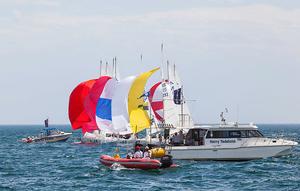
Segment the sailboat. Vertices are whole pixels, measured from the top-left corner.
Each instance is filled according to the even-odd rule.
[[[91,138],[94,139],[95,136],[99,136],[100,131],[95,121],[95,110],[97,103],[99,97],[107,81],[112,78],[119,78],[119,74],[117,70],[116,58],[113,58],[113,68],[111,68],[107,61],[105,64],[100,61],[100,77],[97,79],[92,79],[81,83],[74,89],[70,95],[69,102],[69,117],[73,131],[74,130],[82,129],[83,140]]]
[[[135,140],[135,135],[140,132],[146,128],[150,127],[150,119],[147,112],[144,108],[145,100],[140,96],[143,94],[147,80],[151,77],[152,74],[156,72],[159,68],[157,68],[144,73],[136,77],[131,76],[117,82],[115,80],[111,80],[106,86],[100,97],[99,101],[97,105],[96,120],[98,127],[100,127],[102,134],[105,134],[105,141],[124,141]]]
[[[148,115],[143,106],[145,102],[141,96],[144,92],[146,83],[153,73],[157,71],[159,68],[143,73],[138,76],[131,76],[120,80],[110,76],[102,76],[94,82],[93,86],[88,90],[86,95],[83,95],[80,105],[84,107],[83,112],[89,119],[80,124],[82,129],[85,131],[81,142],[89,143],[90,142],[96,143],[111,142],[126,140],[133,137],[131,135],[136,134],[150,126],[150,120]],[[68,113],[73,113],[70,109]],[[75,88],[73,92],[77,89]],[[71,120],[73,129],[73,124]]]
[[[183,129],[188,129],[194,127],[194,123],[186,100],[185,100],[183,92],[183,86],[179,77],[176,71],[176,65],[172,65],[167,62],[167,74],[165,78],[163,76],[161,81],[156,83],[150,88],[149,93],[148,101],[151,107],[150,116],[154,117],[153,118],[153,123],[151,127],[147,132],[146,141],[153,143],[161,142],[165,142],[168,137],[173,134]]]

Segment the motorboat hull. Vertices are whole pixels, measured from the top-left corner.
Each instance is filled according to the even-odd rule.
[[[293,146],[289,145],[282,145],[280,146],[260,146],[229,148],[208,148],[204,146],[180,146],[166,147],[168,154],[172,155],[174,159],[180,159],[201,160],[230,160],[234,161],[249,160],[266,158],[271,157],[278,157],[291,154]]]
[[[117,159],[107,155],[102,155],[100,158],[100,163],[101,163],[106,166],[110,167],[114,164],[116,163],[121,165],[126,168],[140,169],[145,170],[155,169],[159,169],[161,166],[162,165],[160,161],[155,159],[144,159],[146,158],[138,159],[127,159],[121,158]]]
[[[33,142],[45,142],[49,143],[54,142],[64,142],[68,140],[70,138],[71,134],[67,134],[69,135],[64,135],[50,136],[39,138],[33,140]]]
[[[23,138],[21,141],[25,143],[31,143],[44,142],[48,143],[55,142],[64,142],[68,140],[72,134],[73,133],[63,133],[65,134],[57,135],[53,135],[42,137],[27,138]]]

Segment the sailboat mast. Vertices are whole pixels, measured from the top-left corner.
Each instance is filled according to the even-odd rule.
[[[177,83],[176,72],[176,67],[174,63],[173,68],[173,75],[175,76],[173,76]]]
[[[149,95],[148,97],[148,105],[149,109],[150,123],[150,144],[152,144],[152,136],[151,138],[152,132],[152,116],[153,118],[151,110],[151,104],[149,100]]]
[[[115,57],[115,72],[114,70],[115,74],[115,79],[119,80],[117,78],[117,57]]]
[[[106,76],[108,73],[108,62],[106,62]]]
[[[162,42],[161,47],[161,76],[163,82],[164,80],[164,54],[163,49],[164,47]]]
[[[115,61],[113,57],[113,64],[112,68],[113,66],[112,70],[112,74],[111,72],[112,78],[115,78],[115,71],[114,73],[115,69]]]
[[[163,46],[163,42],[161,45],[161,83],[163,90],[167,87],[166,86],[163,74],[164,62]],[[164,107],[166,103],[165,97],[163,95],[163,106],[162,113],[163,119],[162,123],[165,124],[165,116],[164,118],[165,114]]]
[[[167,59],[167,79],[169,80],[170,79],[169,70],[169,61]]]
[[[181,127],[183,127],[185,123],[184,122],[184,99],[183,90],[183,86],[181,86],[181,101],[180,99],[181,103],[181,115],[180,113],[181,117]]]
[[[102,60],[100,60],[100,78],[102,75]]]

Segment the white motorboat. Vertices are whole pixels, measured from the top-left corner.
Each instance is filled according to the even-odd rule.
[[[208,126],[198,126],[185,130],[186,132],[185,136],[179,137],[176,141],[178,142],[172,142],[165,148],[171,156],[175,159],[211,160],[238,160],[236,161],[245,160],[258,159],[272,157],[277,157],[290,154],[293,147],[295,147],[298,143],[296,142],[279,138],[266,138],[258,129],[258,127],[252,124],[242,125],[235,123],[230,124],[224,123],[224,124]]]
[[[45,128],[37,137],[33,137],[33,142],[62,142],[67,140],[72,134],[73,133],[69,133],[61,131],[56,128]]]
[[[224,116],[224,112],[221,113],[221,124],[217,125],[203,126],[198,126],[194,124],[184,97],[182,85],[174,65],[171,68],[169,64],[167,66],[167,80],[162,80],[161,84],[156,84],[150,91],[150,100],[155,118],[159,126],[147,132],[146,141],[153,144],[166,144],[166,151],[176,159],[214,160],[246,160],[263,158],[280,156],[290,154],[292,148],[298,144],[297,142],[274,138],[265,138],[255,125],[251,124],[243,125],[236,123],[226,123]],[[225,113],[229,112],[226,108]]]
[[[48,119],[46,119],[45,122],[45,128],[36,136],[31,136],[21,139],[21,141],[26,143],[41,142],[48,142],[46,143],[55,142],[62,142],[68,140],[72,133],[70,133],[64,132],[56,128],[50,127],[48,127]]]

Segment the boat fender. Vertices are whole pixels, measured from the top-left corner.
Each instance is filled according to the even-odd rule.
[[[151,154],[152,157],[155,158],[160,158],[164,156],[166,152],[165,149],[161,148],[154,148],[150,150]]]

